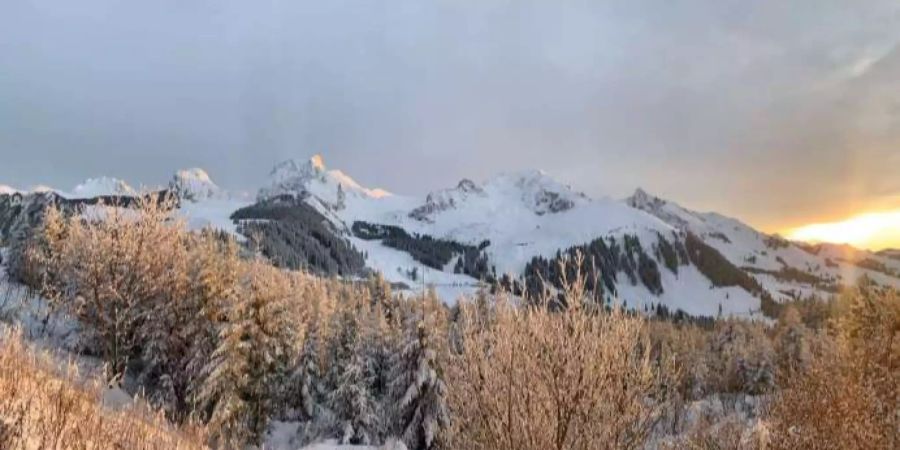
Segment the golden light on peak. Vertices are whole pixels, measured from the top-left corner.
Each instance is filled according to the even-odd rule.
[[[892,247],[900,247],[900,209],[894,210],[861,214],[839,222],[814,224],[801,227],[791,230],[787,233],[787,237],[792,240],[812,242],[825,242],[841,244],[849,244],[856,247],[875,250]]]

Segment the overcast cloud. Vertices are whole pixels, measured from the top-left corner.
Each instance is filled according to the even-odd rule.
[[[538,167],[592,195],[625,196],[638,185],[692,207],[726,212],[768,229],[835,217],[867,208],[900,206],[900,10],[896,1],[563,1],[448,0],[444,1],[304,1],[118,0],[38,1],[4,0],[0,9],[0,183],[23,187],[43,183],[67,189],[88,176],[113,175],[135,184],[160,184],[179,168],[202,166],[224,187],[256,190],[275,161],[322,152],[329,166],[343,169],[362,183],[404,193],[420,193],[454,184],[462,177],[480,179],[500,171]]]

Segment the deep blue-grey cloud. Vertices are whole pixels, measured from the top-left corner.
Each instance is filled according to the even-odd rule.
[[[201,165],[226,187],[253,190],[277,160],[323,152],[330,166],[341,168],[364,183],[400,192],[420,193],[455,183],[461,177],[481,178],[498,171],[538,167],[594,195],[623,196],[639,184],[694,207],[724,211],[768,227],[899,202],[900,139],[900,14],[894,1],[662,1],[603,2],[591,1],[238,1],[8,0],[0,12],[0,184],[71,186],[87,176],[110,174],[137,184],[159,184],[178,168]]]

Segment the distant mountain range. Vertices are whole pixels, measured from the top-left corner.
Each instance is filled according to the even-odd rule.
[[[646,310],[682,311],[695,316],[772,314],[779,303],[792,299],[829,296],[865,276],[877,283],[900,287],[900,251],[890,250],[874,253],[840,245],[794,243],[756,230],[738,220],[714,213],[699,213],[640,190],[624,200],[591,198],[537,170],[502,174],[481,182],[464,179],[453,187],[433,192],[421,199],[362,186],[342,171],[328,169],[319,154],[306,160],[291,160],[276,165],[266,186],[261,187],[255,200],[232,195],[217,186],[206,172],[198,168],[178,172],[160,194],[179,198],[178,212],[195,228],[211,226],[252,240],[277,265],[332,275],[361,276],[370,270],[380,271],[389,281],[413,291],[430,285],[449,303],[458,296],[497,286],[534,293],[561,283],[565,275],[574,275],[579,268],[572,261],[581,254],[581,269],[598,298]],[[64,204],[73,211],[102,199],[115,200],[126,206],[138,193],[125,182],[111,178],[90,179],[69,192],[43,189],[39,192],[23,192],[0,186],[0,239],[7,244],[33,227],[48,203]]]

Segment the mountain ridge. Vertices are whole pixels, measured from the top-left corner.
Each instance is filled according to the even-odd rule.
[[[640,189],[624,200],[594,199],[538,170],[500,174],[478,183],[466,178],[451,187],[430,192],[424,198],[395,194],[362,186],[344,172],[327,168],[321,154],[305,159],[288,160],[274,165],[268,183],[259,188],[257,203],[288,196],[313,208],[320,216],[264,228],[269,231],[280,261],[292,261],[293,268],[316,270],[316,259],[305,260],[329,247],[307,247],[303,258],[289,255],[294,227],[303,224],[303,233],[316,232],[321,243],[343,241],[341,253],[357,249],[364,257],[365,268],[382,272],[388,281],[410,287],[432,285],[445,300],[491,286],[505,276],[529,281],[527,270],[546,269],[569,252],[586,252],[603,260],[596,268],[604,273],[607,300],[623,301],[639,309],[661,305],[699,315],[727,314],[757,315],[765,301],[781,302],[800,298],[827,297],[863,275],[880,283],[900,286],[900,261],[895,253],[874,253],[828,245],[813,246],[789,241],[759,231],[736,219],[712,212],[699,213]],[[254,202],[230,198],[201,168],[176,172],[167,189],[184,200],[178,209],[196,229],[212,225],[238,235],[254,220],[251,213],[235,218],[232,214]],[[0,193],[0,217],[10,218],[10,213],[38,193]],[[365,227],[396,231],[389,235],[359,234]],[[329,222],[329,226],[321,229],[308,220]],[[335,256],[338,261],[355,261],[356,256]],[[334,233],[334,237],[323,240],[321,233]],[[120,186],[114,182],[103,182],[103,187]]]

